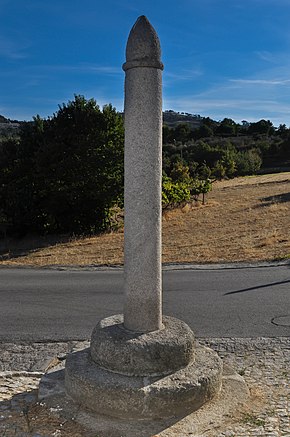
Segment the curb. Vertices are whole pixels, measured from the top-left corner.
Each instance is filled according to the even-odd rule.
[[[199,264],[185,263],[162,263],[162,271],[177,270],[213,270],[236,269],[263,268],[268,268],[286,266],[290,266],[290,260],[269,261],[247,262],[218,263]],[[13,269],[36,270],[50,270],[65,271],[69,270],[80,271],[123,271],[124,267],[123,265],[86,265],[82,266],[72,265],[62,265],[34,266],[11,265],[0,265],[0,269]]]

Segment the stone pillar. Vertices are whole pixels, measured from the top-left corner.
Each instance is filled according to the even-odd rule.
[[[161,260],[161,191],[162,169],[162,75],[163,65],[160,59],[161,52],[158,36],[146,17],[140,16],[130,32],[126,49],[126,63],[122,66],[126,74],[125,83],[125,226],[124,267],[125,287],[124,328],[137,332],[151,332],[162,328],[162,283]]]
[[[160,419],[167,419],[170,424],[173,417],[180,418],[197,409],[220,391],[222,379],[222,362],[214,351],[197,345],[192,331],[183,321],[162,315],[161,306],[161,131],[162,123],[161,100],[161,72],[163,67],[160,61],[160,47],[157,35],[145,16],[140,17],[131,31],[128,41],[126,55],[127,61],[123,67],[126,73],[125,126],[125,287],[126,298],[124,314],[113,315],[99,321],[92,333],[90,347],[66,357],[64,385],[68,402],[72,398],[79,408],[87,409],[96,417],[101,435],[121,435],[131,436],[156,434],[156,429],[160,430]],[[158,420],[152,433],[143,433],[144,419],[149,423]],[[112,421],[118,428],[118,432],[112,434]],[[51,394],[50,378],[45,384]],[[58,390],[58,381],[53,379],[52,384]],[[127,433],[127,422],[132,432]]]

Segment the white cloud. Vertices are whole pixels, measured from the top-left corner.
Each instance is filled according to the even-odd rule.
[[[245,119],[249,121],[256,121],[263,118],[271,120],[275,124],[285,123],[288,127],[290,123],[290,66],[287,57],[278,55],[284,61],[276,64],[274,68],[256,70],[256,74],[246,77],[219,78],[219,82],[212,83],[202,92],[196,92],[198,89],[198,84],[193,84],[191,91],[188,85],[188,92],[172,94],[169,94],[169,90],[165,89],[164,108],[198,114],[219,120],[228,117],[232,118],[238,121]],[[206,83],[203,79],[203,87]]]
[[[110,75],[117,75],[124,74],[122,69],[119,65],[118,67],[114,66],[99,65],[89,64],[65,65],[55,65],[32,65],[26,69],[28,74],[31,71],[35,72],[44,73],[44,75],[47,71],[52,72],[65,72],[88,73]]]
[[[184,70],[179,73],[165,72],[164,71],[163,80],[163,88],[166,89],[171,89],[176,86],[177,86],[183,82],[185,82],[189,83],[198,80],[198,78],[202,76],[202,72],[198,70],[194,71],[195,70]]]
[[[289,83],[290,83],[290,79],[268,79],[270,80],[264,79],[230,79],[230,82],[245,85],[285,85]]]
[[[213,99],[194,95],[189,96],[178,96],[175,98],[164,98],[164,109],[172,109],[178,111],[183,111],[204,116],[208,116],[216,120],[220,120],[226,117],[232,118],[237,121],[245,119],[249,121],[256,121],[262,119],[270,119],[276,126],[283,122],[290,126],[290,103],[282,103],[276,100],[267,100],[251,98],[240,99],[238,98],[224,98],[222,97]]]
[[[78,65],[52,65],[44,68],[49,68],[50,70],[61,71],[73,71],[87,73],[108,74],[112,75],[119,74],[123,74],[123,70],[119,67],[107,66],[93,65],[82,64]]]
[[[3,35],[0,35],[0,57],[2,57],[14,60],[23,59],[28,57],[27,50],[28,49],[30,45],[28,41],[17,42],[17,43],[4,37]]]
[[[169,72],[165,71],[164,74],[164,81],[172,82],[175,81],[181,81],[190,80],[194,79],[203,75],[203,71],[201,69],[197,68],[195,69],[183,69],[177,73]]]
[[[283,54],[272,53],[268,51],[260,51],[256,52],[256,54],[258,57],[260,59],[269,63],[275,64],[280,62],[283,61]]]

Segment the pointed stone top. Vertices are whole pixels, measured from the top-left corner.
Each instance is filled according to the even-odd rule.
[[[163,65],[161,61],[161,51],[159,39],[156,32],[148,20],[146,16],[140,16],[130,31],[126,49],[126,62],[123,66],[123,70],[125,71],[132,68],[139,67],[153,67],[163,69]]]

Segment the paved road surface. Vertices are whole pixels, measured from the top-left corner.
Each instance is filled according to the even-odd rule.
[[[269,267],[230,269],[217,269],[169,270],[164,272],[164,313],[180,318],[187,322],[198,337],[229,337],[290,336],[290,265]],[[122,294],[123,274],[121,270],[63,270],[0,268],[0,341],[59,341],[71,339],[88,339],[94,326],[99,319],[122,311]]]

